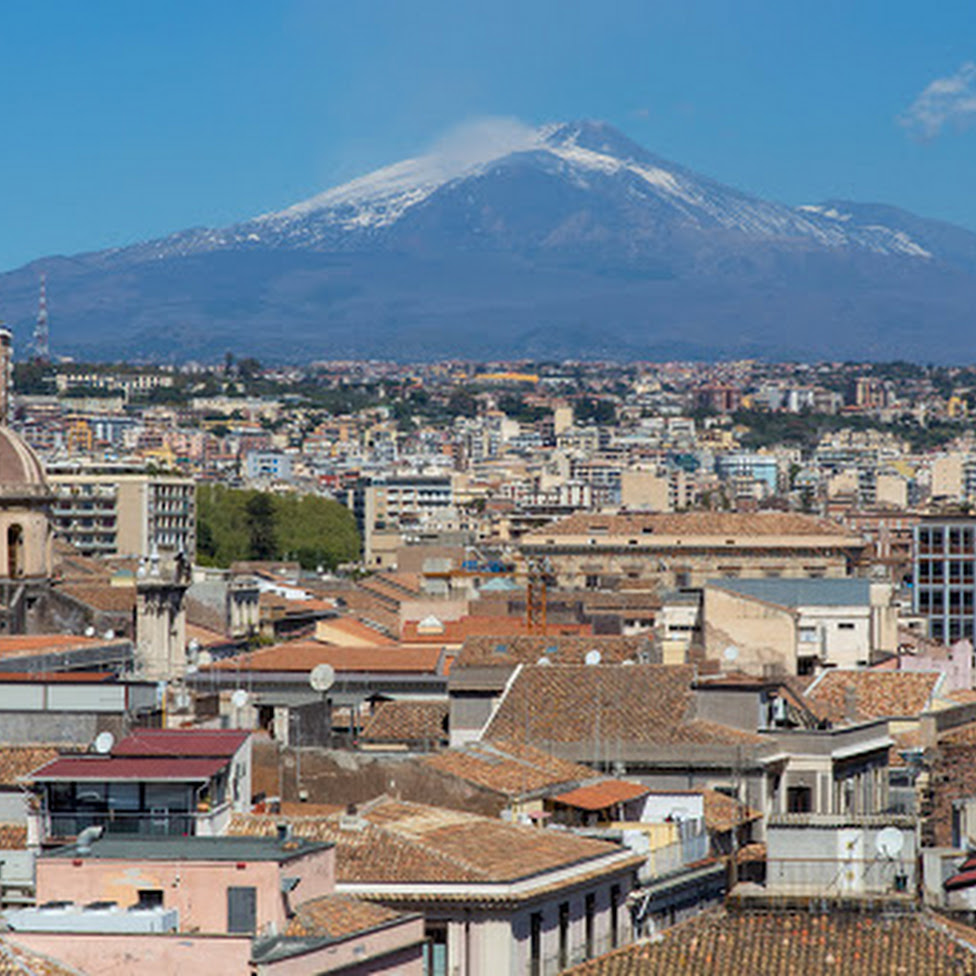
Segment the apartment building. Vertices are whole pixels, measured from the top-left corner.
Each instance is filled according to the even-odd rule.
[[[184,552],[191,560],[195,554],[195,483],[191,478],[175,475],[150,473],[144,469],[125,466],[51,465],[47,475],[54,495],[51,514],[55,532],[87,556],[145,556],[155,548],[162,553]]]
[[[913,612],[929,619],[929,636],[939,641],[954,642],[962,638],[973,639],[976,615],[976,519],[969,517],[928,517],[921,519],[914,529],[913,588]]]
[[[845,576],[865,547],[864,539],[832,522],[800,514],[772,513],[689,512],[665,514],[576,514],[524,536],[519,547],[524,558],[545,558],[558,585],[567,588],[610,589],[655,584],[677,588],[701,588],[708,579],[744,577],[825,578]]]

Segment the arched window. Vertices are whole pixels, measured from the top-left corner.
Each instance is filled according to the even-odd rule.
[[[24,543],[24,534],[22,526],[17,523],[8,527],[6,540],[7,546],[7,577],[12,578],[18,578],[24,576],[25,572]]]

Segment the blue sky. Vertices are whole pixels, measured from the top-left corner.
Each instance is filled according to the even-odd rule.
[[[390,0],[193,0],[46,0],[0,6],[0,271],[41,256],[121,245],[192,226],[219,225],[287,205],[337,183],[426,148],[459,124],[487,116],[514,117],[531,124],[585,117],[607,120],[653,151],[743,189],[794,204],[838,197],[887,202],[976,228],[976,124],[976,4],[861,0],[696,0],[575,2],[571,0]]]

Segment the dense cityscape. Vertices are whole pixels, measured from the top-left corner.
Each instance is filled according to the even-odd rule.
[[[134,957],[166,966],[210,964],[220,972],[497,974],[727,972],[763,941],[793,940],[810,923],[823,928],[821,948],[783,950],[782,965],[878,973],[878,953],[913,972],[933,952],[960,971],[976,965],[966,940],[976,889],[969,853],[976,719],[973,639],[976,370],[893,363],[327,362],[276,368],[228,353],[218,365],[81,364],[36,354],[14,362],[12,334],[2,330],[0,465],[0,669],[6,801],[0,891],[14,959],[54,958],[86,972],[122,971]]]

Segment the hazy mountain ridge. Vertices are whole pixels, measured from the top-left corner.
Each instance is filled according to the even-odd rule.
[[[24,346],[36,308],[37,271],[47,269],[55,350],[102,358],[180,358],[218,356],[228,347],[278,359],[385,355],[403,358],[534,355],[655,357],[740,355],[939,358],[976,355],[967,327],[976,291],[976,233],[885,206],[836,201],[796,208],[750,196],[651,154],[602,122],[545,126],[519,135],[498,154],[432,154],[395,164],[285,209],[221,229],[196,228],[130,247],[42,261],[0,276],[0,307]]]

